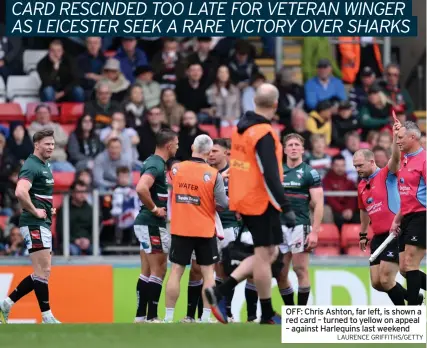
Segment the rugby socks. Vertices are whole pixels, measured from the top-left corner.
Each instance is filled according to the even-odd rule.
[[[234,294],[234,288],[227,294],[226,295],[226,309],[228,319],[233,317],[231,310],[232,302]]]
[[[387,293],[394,305],[399,306],[404,306],[405,304],[405,293],[403,288],[400,284],[396,282],[396,285],[391,289],[387,291]]]
[[[198,319],[201,319],[204,307],[202,294],[202,290],[203,284],[200,288],[198,304],[197,309],[198,314],[197,315]]]
[[[7,302],[10,306],[10,307],[33,290],[34,290],[34,286],[33,275],[29,275],[20,282],[20,283],[15,289],[9,296],[10,302],[8,300]]]
[[[270,321],[273,316],[275,315],[272,305],[271,298],[267,298],[269,299],[260,299],[261,309],[262,314],[261,315],[261,322],[266,322]]]
[[[166,311],[164,321],[167,322],[172,322],[174,318],[174,308],[166,308]]]
[[[247,313],[248,321],[254,321],[257,317],[257,312],[258,294],[255,285],[251,283],[247,282],[246,284],[245,291],[245,297],[247,304]]]
[[[205,323],[208,322],[209,322],[211,314],[211,309],[205,308],[203,310],[202,318],[201,316],[201,321]]]
[[[301,288],[298,289],[298,304],[299,306],[303,306],[307,305],[310,292],[310,285],[309,287]]]
[[[218,288],[222,283],[223,285],[223,279],[218,277],[215,278],[215,283]]]
[[[291,306],[295,305],[294,302],[294,292],[292,287],[289,287],[285,289],[280,289],[280,293],[284,303],[287,306]]]
[[[147,277],[142,274],[140,274],[137,284],[136,292],[137,296],[137,305],[136,320],[139,321],[146,318],[147,312],[148,297],[149,291],[149,277]]]
[[[426,278],[426,274],[420,270],[419,271],[421,280],[421,284],[420,285],[421,289],[426,290],[426,285],[427,281]]]
[[[421,287],[421,278],[422,278],[420,273],[419,270],[412,270],[414,271],[410,271],[406,272],[407,284],[408,301],[407,301],[409,306],[414,305],[414,306],[419,305],[419,294]]]
[[[231,276],[220,285],[216,287],[215,291],[217,295],[217,296],[222,297],[226,296],[231,293],[238,284],[238,281],[234,278]]]
[[[188,298],[187,317],[188,317],[195,320],[195,316],[196,310],[198,306],[203,284],[202,280],[198,281],[189,281],[188,288]]]
[[[149,301],[148,302],[148,309],[147,320],[151,320],[152,319],[157,318],[157,316],[158,304],[162,289],[162,285],[163,281],[161,278],[154,276],[150,276],[148,286]]]
[[[49,296],[48,284],[48,280],[33,275],[34,290],[39,304],[40,309],[42,313],[50,311]]]

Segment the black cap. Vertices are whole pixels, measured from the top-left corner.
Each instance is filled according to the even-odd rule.
[[[138,38],[130,36],[128,37],[122,37],[122,41],[126,41],[135,40]]]
[[[330,67],[331,65],[331,64],[330,60],[326,58],[323,58],[319,60],[317,64],[317,68],[323,68]]]
[[[333,106],[332,102],[329,100],[325,100],[320,102],[319,102],[316,107],[316,111],[319,112],[321,112],[328,109],[332,108]]]
[[[202,42],[210,42],[212,41],[212,37],[197,37],[197,41]]]
[[[374,75],[375,75],[375,74],[371,67],[367,66],[363,68],[361,72],[361,76],[364,77],[370,77]]]
[[[349,100],[344,100],[339,103],[339,108],[337,109],[342,110],[347,110],[352,109],[352,105]]]
[[[141,65],[136,68],[134,72],[134,76],[136,77],[142,74],[149,72],[153,72],[153,70],[151,66],[149,65]]]
[[[373,84],[368,90],[368,94],[373,94],[378,93],[382,91],[381,87],[377,84]]]

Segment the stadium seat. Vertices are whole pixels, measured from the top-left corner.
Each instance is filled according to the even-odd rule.
[[[76,126],[75,124],[62,124],[61,126],[64,131],[68,136],[75,130]]]
[[[218,135],[222,138],[231,138],[231,137],[233,130],[234,126],[229,126],[227,127],[221,127],[220,134]]]
[[[345,224],[342,226],[341,233],[341,247],[345,249],[349,249],[351,247],[355,246],[359,247],[359,242],[360,224]],[[368,230],[368,238],[372,240],[373,233],[371,227],[369,227]]]
[[[132,181],[134,186],[136,187],[136,186],[138,182],[140,177],[140,173],[137,171],[133,171],[132,174]]]
[[[326,148],[325,151],[325,153],[331,157],[333,157],[339,154],[340,153],[340,149],[338,148]]]
[[[7,95],[10,101],[17,97],[39,97],[40,81],[33,75],[29,75],[27,76],[9,76],[7,82]]]
[[[346,250],[346,254],[349,256],[362,257],[369,257],[370,253],[368,247],[367,250],[365,252],[361,250],[359,246],[352,246]]]
[[[53,208],[57,208],[58,209],[62,204],[63,199],[63,195],[61,194],[53,194],[53,203],[52,201]]]
[[[20,105],[15,103],[2,103],[4,104],[0,104],[0,122],[7,122],[18,121],[25,122],[25,117],[23,113]]]
[[[68,191],[74,180],[75,174],[76,173],[70,172],[53,172],[54,184],[54,189],[57,191]]]
[[[35,119],[35,110],[40,103],[29,103],[27,106],[27,110],[26,114],[27,118],[27,123],[32,123]],[[48,102],[46,103],[42,103],[49,105],[51,113],[51,119],[54,123],[55,122],[59,121],[59,110],[57,104],[52,102]]]
[[[40,98],[35,96],[33,97],[17,97],[13,98],[12,102],[20,105],[23,113],[25,116],[27,113],[27,108],[28,104],[33,103],[39,104],[40,102]]]
[[[214,139],[214,138],[218,138],[218,132],[216,126],[212,125],[206,125],[203,124],[199,125],[200,129],[208,133],[209,136]]]
[[[321,245],[335,246],[339,246],[340,242],[340,236],[339,231],[336,225],[334,224],[321,224],[319,234],[318,244]]]
[[[37,65],[41,59],[42,59],[47,55],[48,51],[46,50],[25,50],[23,56],[23,66],[24,72],[28,74],[29,73],[37,69]]]
[[[84,103],[71,103],[65,102],[61,104],[60,111],[60,123],[65,124],[70,123],[75,124],[79,118],[83,115],[84,109]]]

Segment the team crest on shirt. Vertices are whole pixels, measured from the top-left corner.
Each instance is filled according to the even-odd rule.
[[[178,169],[175,167],[173,167],[172,170],[172,174],[175,175],[177,174]]]
[[[296,171],[298,179],[301,179],[304,172],[302,168]]]
[[[404,178],[400,178],[400,183],[403,184],[404,182]]]
[[[205,173],[203,176],[203,180],[206,182],[210,181],[211,179],[211,174],[209,173]]]
[[[374,202],[372,201],[374,201],[372,197],[369,197],[366,202],[368,203],[366,204],[370,204]]]

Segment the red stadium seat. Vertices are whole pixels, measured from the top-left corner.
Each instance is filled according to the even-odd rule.
[[[9,218],[8,216],[0,216],[0,230],[4,231],[7,225]]]
[[[338,155],[340,153],[340,149],[336,148],[326,148],[325,151],[325,153],[331,157]]]
[[[25,117],[22,111],[20,104],[14,103],[4,103],[0,104],[0,122],[7,122],[18,121],[25,122]]]
[[[51,113],[51,121],[56,122],[60,121],[59,120],[59,110],[57,104],[55,103],[50,102],[46,103],[37,102],[35,103],[28,103],[27,106],[27,120],[26,118],[27,123],[32,123],[35,119],[35,111],[38,105],[42,104],[46,104],[49,106]]]
[[[76,129],[76,125],[74,124],[62,124],[61,126],[64,131],[68,136]]]
[[[234,126],[229,126],[227,127],[221,127],[220,133],[220,137],[223,138],[231,138],[231,137],[233,130]]]
[[[113,50],[108,50],[110,51],[106,51],[105,50],[104,55],[106,58],[111,58],[115,57],[117,52]]]
[[[132,174],[132,178],[133,184],[136,188],[136,186],[139,180],[140,176],[140,172],[136,171],[133,171]]]
[[[65,102],[61,104],[60,117],[60,123],[65,124],[66,124],[70,123],[75,124],[79,118],[83,115],[84,109],[84,103],[71,103]]]
[[[345,249],[349,249],[351,247],[355,246],[359,247],[359,242],[360,224],[345,224],[342,226],[341,235],[341,247]],[[371,228],[369,226],[368,233],[368,238],[372,240],[373,233]]]
[[[335,246],[340,244],[340,236],[339,231],[336,225],[334,224],[322,224],[320,227],[318,243],[320,245],[330,245]]]
[[[214,138],[218,138],[218,132],[216,126],[212,125],[199,125],[200,129],[208,133],[209,136],[214,139]]]
[[[350,256],[360,257],[364,257],[368,258],[370,254],[368,250],[368,248],[365,252],[361,250],[359,246],[353,246],[349,248],[348,248],[346,252],[347,255]]]
[[[75,174],[76,173],[70,172],[53,172],[54,181],[55,181],[54,185],[54,189],[60,191],[68,191],[74,180]]]
[[[318,256],[339,256],[340,254],[340,247],[338,246],[317,246],[314,252],[315,255]]]

